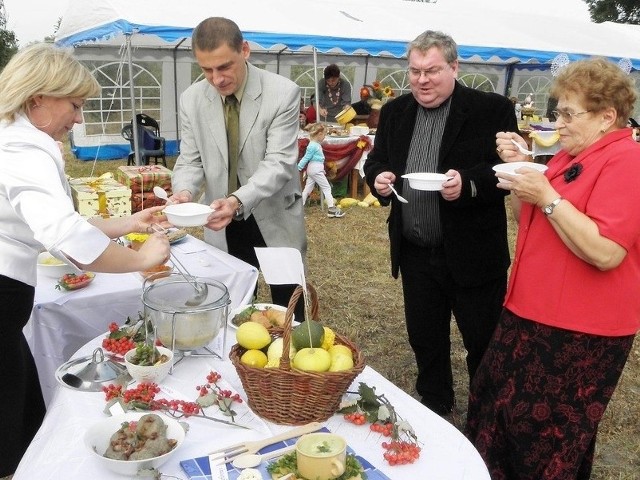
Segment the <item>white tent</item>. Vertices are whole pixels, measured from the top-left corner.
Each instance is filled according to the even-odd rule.
[[[640,70],[640,26],[609,23],[597,24],[580,19],[555,17],[551,14],[527,13],[525,17],[492,6],[493,2],[466,2],[462,0],[442,0],[435,3],[405,0],[240,0],[225,2],[210,0],[190,0],[184,4],[162,0],[98,0],[94,2],[71,0],[56,36],[57,45],[74,47],[86,53],[80,58],[89,59],[90,52],[111,48],[110,53],[130,43],[134,59],[156,52],[156,57],[173,63],[174,85],[162,90],[173,97],[166,111],[176,113],[175,103],[180,93],[190,82],[180,85],[180,73],[175,73],[182,59],[190,59],[190,35],[195,25],[208,16],[224,16],[235,20],[252,46],[252,54],[271,55],[277,59],[271,68],[280,72],[282,58],[309,55],[314,48],[323,55],[348,56],[345,63],[364,58],[364,73],[358,80],[371,81],[366,72],[371,61],[397,61],[404,55],[407,43],[426,29],[440,30],[451,35],[458,42],[460,59],[465,63],[499,67],[505,80],[501,85],[505,94],[514,68],[526,67],[548,70],[553,59],[559,54],[566,54],[570,60],[593,56],[605,56],[617,62],[627,58],[634,69]],[[178,126],[171,130],[168,121],[163,119],[164,130],[177,139]],[[93,138],[95,143],[104,144],[104,139]]]
[[[374,56],[385,55],[402,56],[408,41],[427,29],[445,31],[457,41],[461,58],[467,60],[547,63],[559,53],[566,53],[572,59],[596,55],[613,59],[630,58],[635,69],[640,69],[640,28],[631,25],[597,24],[577,19],[555,17],[551,14],[531,13],[518,17],[511,11],[493,10],[490,2],[482,2],[479,7],[462,9],[457,1],[430,3],[415,1],[389,0],[382,2],[367,0],[237,0],[229,2],[206,0],[191,0],[183,5],[165,0],[106,0],[91,2],[71,0],[56,37],[56,44],[77,46],[90,43],[123,45],[123,35],[132,35],[132,45],[171,48],[178,45],[188,48],[193,27],[207,16],[224,16],[235,20],[248,40],[265,49],[276,51],[285,48],[293,52],[315,47],[321,52],[337,51],[348,54],[365,53]]]

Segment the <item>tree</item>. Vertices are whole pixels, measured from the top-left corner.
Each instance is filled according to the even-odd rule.
[[[13,31],[6,30],[6,18],[4,8],[4,2],[0,0],[0,70],[2,70],[9,60],[16,52],[18,48],[18,44],[17,39]]]
[[[594,22],[599,23],[610,21],[619,23],[640,24],[640,3],[636,0],[584,0],[588,6],[591,18]]]

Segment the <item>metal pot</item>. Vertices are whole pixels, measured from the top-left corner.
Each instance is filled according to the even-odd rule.
[[[195,278],[196,283],[207,284],[207,294],[203,301],[195,306],[189,304],[194,295],[194,285],[179,275],[174,274],[167,277],[153,280],[144,284],[142,298],[145,316],[150,319],[157,330],[157,338],[167,347],[173,350],[190,351],[206,346],[217,336],[221,328],[226,328],[226,322],[230,300],[229,294],[225,285],[216,280],[208,278]]]

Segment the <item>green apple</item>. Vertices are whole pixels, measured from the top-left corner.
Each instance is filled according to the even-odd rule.
[[[348,355],[338,353],[332,356],[331,357],[331,363],[329,369],[330,372],[336,372],[348,370],[354,367],[354,362],[350,351]]]
[[[297,352],[293,360],[293,367],[304,371],[325,372],[329,370],[331,363],[331,356],[327,351],[321,348],[303,348]]]

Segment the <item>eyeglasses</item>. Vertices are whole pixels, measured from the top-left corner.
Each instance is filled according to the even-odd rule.
[[[433,79],[437,77],[449,64],[442,66],[426,70],[423,70],[412,67],[408,67],[407,71],[409,75],[413,78],[418,79],[424,75],[427,79]]]
[[[580,112],[574,113],[573,113],[565,111],[553,110],[552,113],[556,118],[562,118],[563,122],[569,124],[567,123],[571,123],[574,118],[586,113],[590,113],[592,111],[588,110]]]

